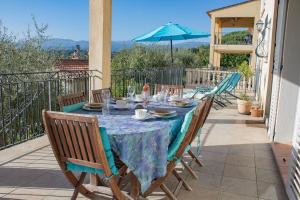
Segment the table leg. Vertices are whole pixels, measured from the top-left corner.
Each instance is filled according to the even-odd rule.
[[[130,175],[131,188],[130,195],[133,199],[138,200],[139,196],[140,186],[140,184],[138,180],[135,175],[131,172]]]

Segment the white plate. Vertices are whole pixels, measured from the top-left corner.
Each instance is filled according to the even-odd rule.
[[[175,107],[186,108],[191,107],[195,104],[191,103],[184,105],[180,106],[182,105],[176,105],[175,103],[171,103],[170,105]]]
[[[153,118],[153,116],[149,114],[146,114],[148,115],[144,118],[136,118],[136,116],[135,115],[131,116],[131,118],[137,120],[142,121],[147,120]]]
[[[158,118],[167,119],[172,118],[177,116],[177,113],[172,113],[174,114],[164,115],[165,116],[157,115],[153,114],[152,116],[156,117],[154,118]]]
[[[156,110],[151,110],[153,111],[149,111],[152,115],[163,116],[167,116],[176,114],[176,111],[172,111],[174,110],[170,111],[168,112],[170,113],[165,114],[160,114],[156,112],[154,111]]]
[[[115,105],[114,108],[120,110],[124,110],[130,108],[126,105],[127,106],[123,106]]]

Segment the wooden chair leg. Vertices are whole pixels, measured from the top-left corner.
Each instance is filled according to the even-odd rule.
[[[120,187],[123,180],[126,174],[126,172],[128,168],[128,167],[124,165],[119,171],[119,176],[120,176],[117,185],[118,183],[119,188]]]
[[[160,185],[160,187],[165,193],[169,199],[173,200],[177,200],[176,196],[168,189],[170,188],[166,188],[168,187],[163,183]]]
[[[183,165],[188,171],[195,179],[198,179],[198,177],[194,171],[193,171],[191,167],[182,160],[181,161],[181,162]]]
[[[133,199],[130,196],[120,190],[117,184],[116,177],[112,177],[109,181],[109,184],[113,193],[113,198],[118,200],[131,199]]]
[[[130,175],[131,188],[130,195],[134,200],[135,198],[135,200],[139,198],[140,192],[140,187],[139,182],[136,176],[131,172]]]
[[[189,154],[192,158],[192,162],[191,163],[195,160],[197,164],[201,167],[203,166],[203,164],[195,154],[190,150],[188,152]]]
[[[185,178],[181,177],[181,175],[174,169],[172,172],[175,177],[176,177],[179,182],[182,182],[182,184],[185,188],[186,190],[191,191],[192,191],[192,187],[186,182],[187,181],[183,179]]]
[[[79,192],[79,188],[83,183],[86,176],[86,172],[82,172],[80,176],[78,181],[75,186],[75,189],[71,198],[71,200],[76,200]]]

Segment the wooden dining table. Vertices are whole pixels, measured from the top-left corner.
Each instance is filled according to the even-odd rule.
[[[158,118],[154,117],[146,120],[140,120],[134,119],[135,105],[131,105],[131,108],[125,109],[120,109],[114,104],[109,104],[109,114],[102,114],[101,111],[86,110],[82,109],[74,111],[75,113],[92,115],[96,115],[99,121],[100,128],[105,128],[109,138],[112,149],[119,157],[122,162],[127,165],[131,176],[131,194],[134,198],[138,197],[140,192],[142,193],[151,185],[151,181],[166,174],[168,147],[180,130],[184,119],[185,114],[198,104],[195,102],[191,102],[190,106],[182,107],[175,106],[172,104],[166,103],[150,102],[147,106],[147,111],[152,111],[158,109],[164,109],[172,111],[176,111],[176,115],[170,118]],[[97,177],[91,174],[91,184],[97,185],[99,181]]]

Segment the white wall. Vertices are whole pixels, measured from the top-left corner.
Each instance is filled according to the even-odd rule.
[[[287,16],[285,36],[284,44],[283,61],[283,68],[281,76],[281,82],[279,95],[278,110],[276,125],[275,130],[275,141],[286,143],[291,143],[293,135],[297,106],[297,102],[299,90],[300,80],[300,36],[299,38],[300,30],[300,0],[290,0],[289,2]]]
[[[273,28],[274,13],[275,5],[275,0],[261,0],[261,20],[265,23],[264,25],[265,27],[264,32],[260,33],[258,40],[258,44],[263,38],[263,42],[259,45],[259,52],[267,57],[261,58],[257,57],[256,68],[259,73],[259,85],[257,91],[257,99],[261,104],[262,108],[264,109],[266,114],[268,114],[269,106],[269,101],[270,101],[268,92],[270,87],[271,79],[270,80],[271,71],[273,64],[272,49],[273,47],[271,42],[275,40],[272,36]]]

